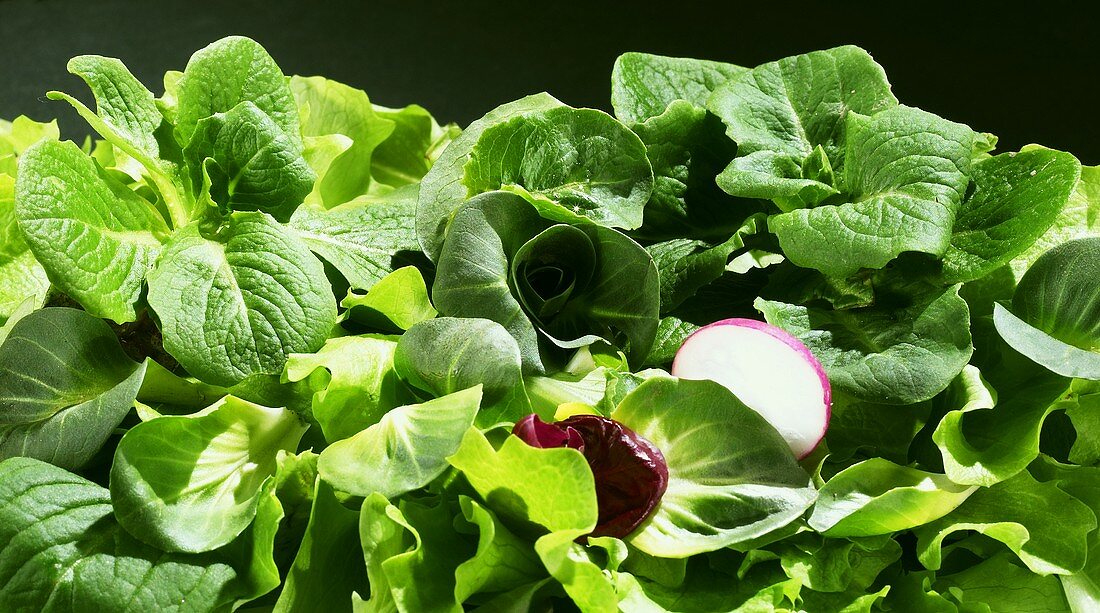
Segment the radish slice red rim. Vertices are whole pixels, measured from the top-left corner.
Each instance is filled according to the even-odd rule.
[[[782,329],[762,321],[742,318],[733,318],[719,321],[699,329],[684,341],[673,362],[672,374],[683,379],[707,379],[715,381],[730,389],[743,403],[761,415],[781,433],[799,460],[810,454],[824,437],[831,414],[831,388],[823,367],[802,342]]]

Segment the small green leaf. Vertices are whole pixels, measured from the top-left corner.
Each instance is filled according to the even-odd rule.
[[[229,396],[194,416],[165,416],[137,425],[124,435],[116,451],[111,472],[111,497],[118,522],[131,534],[145,542],[167,551],[200,552],[213,550],[232,541],[251,523],[257,512],[262,487],[275,475],[277,453],[281,450],[293,452],[306,428],[295,414],[280,408],[267,408]]]
[[[351,597],[353,593],[365,593],[367,585],[365,569],[362,562],[358,531],[359,513],[346,508],[340,503],[331,487],[322,481],[316,480],[316,492],[309,514],[309,522],[300,547],[289,570],[273,612],[278,613],[307,610],[319,610],[350,613],[352,609]]]
[[[396,123],[375,111],[364,91],[321,77],[303,77],[295,76],[290,78],[290,86],[302,115],[302,132],[307,138],[338,134],[351,138],[351,146],[333,160],[326,173],[320,175],[318,189],[319,199],[317,203],[329,208],[349,201],[368,192],[371,184],[372,156],[377,147],[393,134]]]
[[[276,124],[287,137],[300,144],[301,134],[297,107],[288,81],[270,55],[255,41],[241,36],[230,36],[215,42],[192,55],[178,83],[176,95],[178,102],[176,117],[176,129],[181,145],[187,145],[201,120],[216,114],[228,112],[242,102],[252,102]]]
[[[253,374],[281,374],[288,355],[318,350],[336,322],[336,304],[320,263],[293,234],[262,213],[235,213],[212,234],[194,224],[175,233],[156,269],[149,276],[148,302],[159,317],[166,348],[190,373],[212,384],[230,386]]]
[[[454,467],[462,472],[485,504],[514,530],[525,534],[534,531],[572,531],[585,535],[597,525],[597,505],[593,473],[583,455],[574,449],[561,448],[541,449],[530,446],[517,437],[509,436],[498,450],[477,429],[471,428],[466,434],[459,449],[449,460]]]
[[[480,592],[498,593],[518,588],[545,577],[546,572],[531,543],[517,536],[510,530],[488,509],[476,501],[466,496],[460,496],[459,501],[463,516],[467,522],[476,527],[478,538],[477,553],[456,568],[456,600],[462,604],[471,596]]]
[[[285,222],[313,188],[316,175],[308,165],[296,140],[285,134],[275,122],[250,101],[245,101],[226,112],[214,114],[198,121],[193,136],[184,150],[190,171],[193,193],[208,192],[222,211],[249,210],[264,211]]]
[[[321,452],[317,467],[321,478],[340,490],[356,496],[367,496],[376,492],[393,499],[425,486],[445,471],[448,466],[447,458],[457,451],[465,433],[472,425],[482,398],[481,386],[476,386],[419,404],[395,408],[384,415],[379,422],[351,437],[334,443]]]
[[[668,488],[650,516],[626,541],[649,555],[677,558],[713,551],[755,538],[791,523],[805,512],[817,497],[808,474],[799,467],[782,436],[757,413],[740,402],[729,390],[711,381],[690,381],[657,376],[644,382],[626,397],[611,415],[658,448],[666,459],[669,475]]]
[[[350,437],[381,420],[384,414],[411,399],[411,395],[405,390],[393,368],[394,353],[397,345],[394,341],[366,336],[348,336],[329,339],[320,350],[312,354],[290,354],[286,365],[285,376],[290,382],[306,381],[317,369],[326,369],[329,378],[322,389],[313,394],[311,405],[313,417],[321,427],[327,441],[333,442]]]
[[[376,329],[391,331],[404,331],[419,323],[435,318],[437,314],[429,299],[427,287],[421,271],[413,266],[407,266],[396,270],[382,278],[365,294],[358,294],[351,290],[341,303],[341,307],[347,308],[346,317],[354,321]]]
[[[360,537],[367,566],[371,597],[360,610],[370,612],[409,611],[437,611],[441,613],[461,613],[463,609],[455,597],[455,568],[472,554],[472,544],[455,538],[453,511],[445,501],[433,506],[418,501],[402,500],[399,507],[391,504],[381,494],[373,494],[364,501],[360,524]]]
[[[25,239],[54,284],[94,315],[121,323],[134,320],[145,276],[157,260],[169,231],[164,219],[151,204],[107,173],[72,143],[45,140],[27,150],[20,160],[20,172],[16,182],[16,214]]]
[[[395,128],[392,134],[377,147],[371,160],[371,173],[376,182],[396,188],[419,182],[428,171],[442,152],[461,131],[455,124],[440,126],[424,107],[410,105],[400,109],[391,109],[375,105],[374,110],[378,116],[394,122]]]
[[[0,322],[6,321],[29,297],[41,302],[49,288],[49,281],[44,269],[37,261],[23,237],[22,233],[18,226],[14,205],[15,183],[13,178],[5,174],[0,174]]]
[[[1011,479],[977,491],[949,515],[915,530],[918,537],[917,549],[921,562],[927,567],[934,570],[940,567],[942,559],[941,547],[945,538],[958,531],[972,530],[1002,542],[1018,556],[1032,572],[1042,574],[1073,574],[1084,566],[1086,558],[1085,536],[1096,527],[1096,517],[1088,506],[1062,491],[1054,483],[1041,483],[1025,471]]]

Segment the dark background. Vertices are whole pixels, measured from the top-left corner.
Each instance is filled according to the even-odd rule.
[[[290,2],[283,0],[225,2],[26,0],[0,0],[0,118],[26,114],[38,120],[60,115],[64,136],[81,139],[88,129],[64,103],[45,101],[43,92],[60,88],[87,98],[83,85],[64,71],[67,58],[88,52],[119,57],[158,95],[163,71],[182,68],[193,51],[227,34],[244,34],[263,43],[287,74],[324,75],[365,89],[375,103],[396,107],[416,101],[442,120],[466,124],[502,102],[545,89],[569,104],[609,109],[609,75],[615,56],[628,49],[721,60],[749,66],[796,53],[848,43],[865,46],[885,68],[901,101],[1000,135],[1002,150],[1036,142],[1075,153],[1086,163],[1100,164],[1100,22],[1097,9],[1053,8],[1042,2],[1020,3],[861,3],[844,5],[755,2],[537,2]]]

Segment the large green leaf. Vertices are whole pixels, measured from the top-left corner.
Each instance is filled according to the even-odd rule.
[[[791,523],[810,507],[816,496],[809,475],[800,468],[781,435],[758,414],[739,401],[729,390],[711,381],[690,381],[657,376],[642,383],[621,402],[611,415],[661,450],[668,465],[669,485],[654,512],[626,541],[649,555],[678,558],[715,550],[759,537]]]
[[[307,139],[336,134],[343,135],[351,140],[350,146],[333,160],[319,180],[317,203],[329,208],[349,201],[368,192],[371,183],[372,155],[376,148],[394,132],[395,123],[375,112],[365,92],[338,82],[320,77],[295,77],[290,78],[290,86],[302,115],[302,133]]]
[[[587,539],[586,545],[577,544],[576,539],[584,534],[580,531],[559,531],[544,535],[535,542],[535,548],[544,566],[561,586],[574,605],[583,612],[602,613],[615,613],[620,611],[618,600],[611,574],[628,552],[622,541],[612,537],[599,537]]]
[[[437,318],[414,325],[398,341],[393,363],[397,372],[412,385],[437,397],[448,395],[478,385],[483,386],[483,396],[476,424],[483,429],[515,422],[532,411],[523,383],[521,358],[518,346],[506,329],[491,320],[464,318]]]
[[[320,350],[312,354],[291,354],[288,358],[285,373],[286,379],[292,382],[305,381],[319,369],[329,373],[322,389],[313,394],[311,405],[313,417],[321,427],[326,440],[333,442],[350,437],[379,421],[385,413],[411,399],[411,395],[404,389],[393,367],[394,353],[398,344],[391,340],[366,336],[348,336],[329,339]]]
[[[198,121],[192,137],[184,150],[190,173],[193,193],[202,193],[223,211],[246,210],[265,211],[282,221],[287,221],[313,187],[316,176],[305,160],[297,140],[290,137],[252,101],[245,101],[223,113],[216,113]]]
[[[336,321],[336,304],[321,264],[296,237],[263,213],[233,213],[220,228],[212,230],[194,224],[175,233],[157,267],[149,275],[148,301],[160,320],[165,348],[192,374],[211,384],[232,385],[253,374],[280,374],[290,353],[308,353],[320,348]]]
[[[1070,613],[1071,609],[1068,605],[1059,581],[1068,577],[1038,575],[1015,563],[1010,554],[999,554],[962,571],[939,579],[936,583],[938,589],[960,595],[962,603],[976,608],[983,604],[990,611],[1032,611],[1044,613]]]
[[[514,117],[484,130],[463,167],[462,183],[471,195],[499,189],[518,193],[531,202],[544,218],[565,223],[591,222],[602,226],[629,229],[642,225],[643,210],[652,190],[653,172],[646,155],[645,146],[633,132],[600,110],[559,107]]]
[[[386,275],[407,264],[414,262],[419,253],[415,232],[415,193],[401,190],[383,197],[362,197],[328,210],[316,204],[307,204],[297,208],[288,226],[310,249],[330,263],[345,277],[354,290],[368,290]]]
[[[904,405],[926,400],[943,391],[968,362],[973,351],[967,304],[958,294],[958,286],[915,298],[905,304],[836,311],[792,305],[757,299],[756,305],[770,323],[786,330],[806,344],[825,368],[832,385],[857,398],[880,403]]]
[[[540,111],[565,106],[546,92],[529,96],[500,106],[474,122],[445,149],[431,169],[425,174],[421,184],[416,212],[416,232],[420,246],[428,257],[434,261],[438,258],[448,226],[453,216],[471,195],[462,180],[464,167],[471,157],[473,148],[487,128],[512,118]]]
[[[950,534],[964,530],[973,530],[1003,543],[1018,556],[1032,572],[1043,574],[1071,574],[1081,569],[1086,561],[1086,535],[1097,526],[1096,516],[1088,506],[1061,490],[1053,483],[1041,483],[1025,471],[1012,478],[987,488],[980,488],[952,512],[940,519],[917,529],[918,542],[917,547],[921,562],[930,569],[938,569],[942,562],[941,544]]]
[[[796,265],[817,269],[831,276],[848,277],[862,268],[881,268],[906,250],[943,256],[949,246],[957,209],[969,184],[968,174],[975,135],[969,128],[914,108],[897,106],[869,116],[849,114],[844,132],[846,144],[841,191],[846,197],[841,203],[798,209],[772,217],[768,226],[777,235],[785,255]]]
[[[117,520],[130,534],[147,543],[168,551],[201,552],[216,549],[237,538],[255,518],[264,487],[276,472],[278,451],[293,452],[306,429],[298,416],[284,409],[264,407],[228,396],[196,415],[160,417],[135,426],[124,435],[115,452],[110,481],[111,497]]]
[[[195,53],[190,59],[178,83],[176,94],[178,105],[176,116],[176,130],[181,143],[185,145],[190,141],[199,121],[216,114],[228,112],[242,102],[250,101],[264,113],[290,138],[300,143],[301,135],[297,106],[288,81],[270,55],[255,41],[241,36],[230,36],[217,41]]]
[[[910,529],[938,519],[955,509],[975,491],[976,487],[959,485],[950,481],[947,477],[903,466],[878,458],[873,458],[850,467],[834,476],[821,488],[818,500],[808,521],[812,528],[830,537],[852,537],[886,535]]]
[[[642,122],[662,114],[675,100],[684,100],[697,107],[704,106],[713,91],[727,81],[748,71],[748,69],[727,63],[687,58],[670,57],[629,51],[616,59],[612,72],[612,87],[611,100],[617,117],[624,122]]]
[[[871,115],[897,104],[883,71],[865,51],[857,47],[845,46],[791,57],[762,65],[729,81],[715,91],[707,106],[726,123],[728,136],[738,144],[739,155],[718,178],[719,185],[732,195],[773,199],[784,210],[815,204],[838,191],[831,178],[834,170],[842,168],[845,161],[845,139],[849,112]]]
[[[133,362],[123,351],[111,328],[104,322],[78,310],[66,308],[47,308],[30,313],[16,323],[0,348],[0,458],[19,456],[33,457],[72,470],[82,468],[100,449],[129,412],[145,374],[145,365]]]
[[[481,386],[475,386],[421,404],[398,407],[385,414],[378,423],[347,439],[335,442],[321,452],[317,467],[321,478],[339,490],[357,496],[368,496],[376,492],[393,499],[427,485],[447,469],[449,457],[457,451],[465,433],[473,424],[482,396]]]
[[[972,171],[974,191],[960,206],[951,239],[951,244],[944,257],[944,275],[948,282],[968,281],[980,278],[1007,263],[1030,247],[1053,223],[1066,204],[1080,176],[1080,165],[1072,155],[1054,150],[1035,148],[988,158],[975,164]]]
[[[274,497],[267,494],[256,526],[228,547],[205,555],[167,553],[145,544],[123,531],[113,517],[108,490],[62,469],[30,458],[13,458],[0,463],[0,558],[0,608],[10,611],[71,612],[93,610],[128,611],[228,611],[277,587],[279,575],[271,559],[274,531],[283,513]]]
[[[16,185],[16,215],[27,242],[53,283],[94,315],[120,322],[133,321],[136,317],[136,304],[141,295],[145,275],[157,260],[168,232],[165,220],[150,203],[115,179],[72,143],[44,140],[24,152]]]

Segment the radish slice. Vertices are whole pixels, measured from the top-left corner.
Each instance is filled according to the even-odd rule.
[[[831,388],[823,367],[802,342],[782,329],[761,321],[739,318],[720,321],[701,328],[686,339],[676,355],[672,367],[672,375],[686,379],[709,379],[721,384],[730,390],[746,405],[760,414],[783,436],[796,456],[801,460],[813,451],[825,435],[831,412]]]

